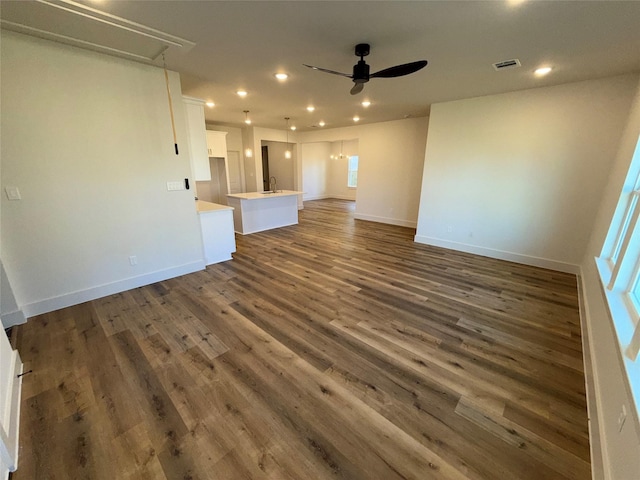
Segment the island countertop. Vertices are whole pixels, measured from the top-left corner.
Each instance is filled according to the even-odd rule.
[[[196,200],[196,209],[199,214],[211,212],[215,211],[228,210],[233,210],[233,207],[228,206],[199,200]]]
[[[297,195],[305,193],[300,191],[279,190],[275,193],[269,191],[263,192],[251,192],[232,194],[227,194],[227,197],[230,197],[243,200],[254,200],[278,197]]]

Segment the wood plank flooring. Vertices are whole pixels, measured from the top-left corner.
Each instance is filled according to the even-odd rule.
[[[210,266],[203,271],[36,317],[13,331],[26,369],[34,372],[24,378],[19,468],[12,480],[35,479],[278,479],[573,479],[590,479],[589,445],[576,283],[575,276],[416,244],[413,229],[353,220],[353,202],[324,200],[305,202],[299,225],[236,238],[239,247],[232,261]]]

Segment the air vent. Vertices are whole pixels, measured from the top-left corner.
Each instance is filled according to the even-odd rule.
[[[503,70],[506,69],[517,68],[521,66],[520,60],[516,59],[509,59],[511,60],[507,60],[499,62],[493,64],[493,68],[497,71]]]

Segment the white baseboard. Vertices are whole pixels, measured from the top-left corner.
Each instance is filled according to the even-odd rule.
[[[348,196],[340,195],[322,194],[324,195],[316,195],[312,196],[304,197],[304,201],[309,201],[327,199],[335,199],[351,201],[355,201],[356,199]]]
[[[124,291],[205,269],[205,259],[198,261],[183,265],[124,279],[107,284],[91,287],[84,290],[73,292],[56,297],[42,300],[22,305],[22,310],[27,318],[85,302]]]
[[[26,317],[21,309],[16,311],[5,313],[1,315],[0,320],[4,329],[21,324],[26,323]]]
[[[572,264],[543,258],[483,247],[456,242],[424,236],[416,235],[414,239],[416,243],[425,244],[479,255],[497,259],[510,261],[514,262],[577,275],[581,274],[579,265]]]
[[[320,194],[322,195],[304,195],[303,197],[303,201],[307,201],[320,200],[324,199],[331,198],[330,196],[325,194]]]
[[[372,215],[368,215],[359,213],[355,213],[354,218],[362,220],[370,221],[374,222],[394,225],[413,228],[417,228],[417,222],[388,217],[384,217]]]

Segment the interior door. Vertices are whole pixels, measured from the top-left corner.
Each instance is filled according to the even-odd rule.
[[[269,182],[270,175],[269,172],[269,163],[268,146],[262,146],[261,149],[262,155],[263,187],[263,191],[267,191],[270,189]]]
[[[239,152],[235,151],[228,151],[227,154],[228,179],[229,189],[229,193],[235,194],[236,193],[241,193],[242,189],[241,168],[239,154]]]

